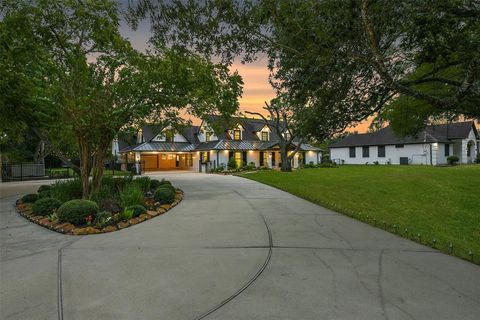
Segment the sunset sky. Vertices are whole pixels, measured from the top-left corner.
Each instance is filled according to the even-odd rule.
[[[238,70],[244,81],[243,94],[240,100],[240,111],[254,111],[263,112],[264,101],[269,101],[274,98],[275,94],[268,81],[267,58],[261,58],[253,63],[248,64],[234,63],[231,71]],[[135,49],[141,51],[145,51],[148,47],[148,41],[151,35],[149,24],[145,21],[139,24],[138,30],[134,31],[124,22],[121,23],[120,30],[123,36],[129,39]],[[365,122],[347,131],[354,131],[365,132],[368,128],[369,122]]]

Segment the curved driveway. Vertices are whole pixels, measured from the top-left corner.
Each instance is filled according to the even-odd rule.
[[[1,184],[1,297],[1,319],[199,319],[387,319],[478,319],[480,312],[480,267],[414,243],[323,208],[271,187],[238,177],[184,173],[166,173],[158,176],[171,180],[185,191],[185,199],[170,212],[143,223],[114,233],[85,236],[62,235],[32,224],[15,213],[13,204],[19,193],[35,190],[42,182],[32,182]]]

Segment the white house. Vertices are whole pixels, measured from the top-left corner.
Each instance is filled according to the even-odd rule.
[[[473,163],[480,150],[480,140],[478,131],[473,121],[428,126],[416,136],[403,138],[396,136],[391,128],[387,127],[375,132],[370,133],[350,135],[330,146],[330,157],[334,162],[348,164],[361,164],[378,162],[380,164],[419,164],[432,165],[447,164],[447,156],[454,155],[459,158],[459,163]]]
[[[254,162],[255,166],[264,166],[272,168],[280,166],[280,155],[278,143],[279,139],[271,125],[266,125],[261,119],[237,118],[231,118],[228,122],[218,116],[211,115],[202,121],[201,126],[190,126],[181,128],[169,127],[163,127],[154,124],[146,125],[131,137],[123,136],[113,141],[112,152],[117,155],[125,162],[137,161],[143,164],[146,171],[167,170],[188,170],[206,172],[212,168],[226,167],[230,158],[234,158],[240,167]],[[293,168],[308,163],[318,164],[321,159],[321,150],[307,143],[303,143],[293,160]],[[297,145],[294,139],[294,148]]]

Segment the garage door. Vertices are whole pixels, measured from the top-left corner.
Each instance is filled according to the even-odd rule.
[[[144,161],[145,165],[145,170],[154,170],[158,169],[158,155],[154,154],[156,155],[141,155],[141,160]]]

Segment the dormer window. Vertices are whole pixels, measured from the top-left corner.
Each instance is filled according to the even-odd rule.
[[[169,130],[165,132],[165,141],[168,142],[174,142],[174,134],[173,130]]]
[[[290,140],[291,136],[289,132],[288,131],[283,134],[283,135],[285,139],[286,140]]]
[[[208,131],[205,133],[205,141],[207,142],[211,141],[212,132]]]
[[[269,141],[269,132],[267,131],[262,131],[261,134],[261,140],[264,141]]]
[[[241,130],[238,129],[234,129],[233,132],[233,139],[236,140],[241,140]]]

